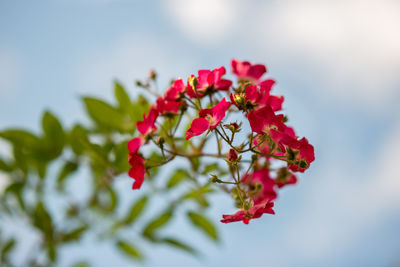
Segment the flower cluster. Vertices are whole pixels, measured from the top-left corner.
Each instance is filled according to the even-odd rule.
[[[128,144],[130,169],[129,174],[134,180],[133,189],[139,189],[144,181],[146,171],[152,167],[139,151],[140,146],[151,142],[157,145],[162,151],[164,159],[158,166],[169,163],[177,156],[192,157],[212,156],[226,161],[229,175],[228,179],[212,174],[210,181],[221,187],[229,188],[239,210],[231,215],[223,215],[222,223],[242,221],[247,225],[251,219],[259,218],[265,213],[274,214],[273,208],[279,189],[291,184],[297,184],[297,173],[306,171],[314,160],[314,149],[305,137],[299,138],[292,127],[287,125],[287,117],[281,114],[284,97],[270,94],[276,81],[262,78],[268,69],[263,65],[233,59],[231,63],[231,71],[237,78],[236,84],[224,77],[226,69],[222,67],[211,70],[199,70],[197,75],[191,75],[185,84],[183,79],[176,79],[163,95],[159,95],[147,114],[143,114],[143,120],[136,123],[140,136],[133,138]],[[195,117],[191,119],[189,128],[185,130],[185,138],[175,136],[181,120],[183,116],[189,116],[194,113]],[[218,151],[214,153],[202,153],[206,139],[212,134],[216,135]],[[174,128],[167,131],[158,130],[159,117],[177,122]],[[175,142],[190,142],[193,154],[182,153]],[[247,128],[249,132],[244,140],[238,140],[238,133]],[[229,116],[235,113],[242,117],[243,121],[229,121]],[[222,150],[228,150],[225,154]]]

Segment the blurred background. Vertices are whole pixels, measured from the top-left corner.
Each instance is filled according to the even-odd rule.
[[[231,58],[266,64],[269,71],[268,76],[278,81],[273,93],[285,96],[284,111],[299,135],[307,137],[316,149],[316,160],[308,171],[301,175],[298,186],[285,188],[276,204],[276,216],[265,216],[246,226],[240,223],[225,225],[218,223],[222,241],[216,245],[178,224],[168,231],[185,236],[199,247],[203,255],[200,259],[163,247],[147,248],[150,255],[145,266],[329,266],[398,266],[400,262],[400,104],[400,2],[379,0],[352,1],[307,1],[171,0],[160,1],[96,0],[18,1],[0,0],[0,129],[23,126],[31,130],[39,130],[39,119],[44,109],[50,109],[69,125],[76,121],[87,121],[79,96],[89,94],[111,99],[113,79],[121,81],[133,96],[136,91],[133,80],[146,77],[151,67],[159,73],[161,88],[166,87],[170,78],[185,77],[199,69],[210,69],[224,65],[228,70]],[[108,246],[93,240],[85,240],[80,244],[63,249],[58,266],[68,266],[84,256],[95,266],[136,266]],[[216,196],[209,217],[217,222],[223,214],[234,211],[230,198]],[[7,225],[9,231],[20,232],[27,245],[36,239],[17,225]],[[127,177],[120,185],[130,194],[131,179]],[[0,173],[0,193],[7,182],[5,175]],[[8,153],[7,144],[0,143],[0,153]]]

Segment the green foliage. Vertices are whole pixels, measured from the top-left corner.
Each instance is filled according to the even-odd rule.
[[[126,255],[136,260],[143,260],[143,256],[136,247],[129,243],[124,241],[118,241],[116,244],[117,247]]]
[[[148,223],[146,227],[144,228],[143,232],[144,236],[150,239],[154,239],[155,237],[156,231],[167,224],[170,220],[172,216],[172,212],[170,211],[168,211],[160,215]]]
[[[30,229],[41,236],[36,248],[38,253],[32,253],[24,264],[28,266],[59,266],[58,257],[60,249],[67,244],[79,244],[88,232],[115,245],[117,249],[133,260],[140,261],[145,258],[141,243],[149,242],[153,245],[165,245],[197,256],[196,250],[184,240],[180,240],[173,236],[167,236],[163,234],[167,225],[173,223],[174,214],[186,214],[185,201],[195,201],[201,211],[208,206],[208,195],[213,191],[208,183],[200,183],[197,178],[203,176],[208,181],[206,173],[217,169],[215,163],[204,166],[198,157],[191,157],[187,168],[178,168],[172,164],[165,168],[173,168],[171,177],[164,177],[164,167],[158,167],[166,159],[159,149],[142,151],[147,157],[147,172],[146,183],[149,190],[141,197],[137,197],[124,209],[120,207],[120,199],[124,194],[118,191],[115,183],[117,179],[132,181],[127,175],[129,168],[127,143],[136,131],[136,121],[142,120],[143,114],[148,112],[150,106],[145,96],[137,95],[132,99],[123,85],[115,81],[114,86],[115,105],[94,97],[82,97],[83,105],[91,121],[88,125],[81,123],[76,123],[68,127],[50,111],[45,111],[41,119],[41,127],[38,133],[18,128],[4,129],[0,130],[0,139],[9,143],[12,149],[10,158],[0,154],[0,171],[6,173],[10,181],[0,199],[0,216],[26,221]],[[172,117],[165,117],[162,126],[166,144],[176,144],[183,154],[194,147],[189,143],[174,140],[168,136],[173,130],[185,131],[183,123],[179,129],[180,120],[178,116]],[[0,261],[2,266],[13,266],[11,258],[18,254],[18,248],[15,244],[20,240],[16,236],[3,240],[0,234]],[[196,212],[189,214],[190,221],[213,239],[217,240],[217,235],[211,223]],[[156,194],[164,194],[166,209],[161,213],[151,217],[148,207]],[[90,185],[89,191],[78,203],[76,195],[82,193],[72,190],[70,179],[81,180]],[[85,261],[77,262],[74,266],[90,266]],[[139,193],[128,188],[123,189],[135,196]],[[53,205],[54,194],[57,198],[57,207]],[[165,182],[157,182],[159,175]],[[135,245],[130,241],[135,239]]]
[[[207,236],[216,241],[218,240],[218,235],[215,227],[214,226],[207,218],[200,214],[193,212],[188,212],[188,217],[193,224],[194,225],[204,232]]]
[[[186,177],[190,177],[190,175],[186,170],[182,169],[179,169],[174,172],[174,173],[170,178],[168,181],[167,188],[172,188],[174,187],[183,181]]]
[[[125,223],[123,224],[130,224],[134,222],[141,214],[145,208],[148,202],[148,198],[149,197],[145,196],[141,198],[131,207],[131,208],[129,212],[123,222]]]

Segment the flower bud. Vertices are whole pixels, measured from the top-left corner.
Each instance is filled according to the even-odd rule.
[[[151,80],[156,80],[157,76],[157,74],[154,70],[150,70],[149,77]]]
[[[215,183],[220,183],[221,181],[218,177],[217,175],[211,174],[210,177],[211,175],[210,180],[210,182]]]
[[[228,161],[233,162],[231,161],[236,161],[238,158],[238,156],[235,150],[231,148],[229,151],[228,156]]]
[[[157,144],[161,146],[165,143],[165,139],[161,136],[159,136],[156,141],[156,145]]]
[[[225,124],[224,127],[231,131],[232,133],[236,133],[240,131],[241,129],[242,123],[239,124],[235,122],[233,122],[229,124]]]
[[[193,75],[192,74],[189,78],[189,85],[194,89],[196,89],[197,84],[198,86],[198,81],[197,77],[196,77]]]

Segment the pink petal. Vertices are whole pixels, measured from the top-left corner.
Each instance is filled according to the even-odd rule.
[[[140,137],[136,137],[132,139],[127,143],[128,149],[131,155],[132,154],[137,153],[137,152],[142,144],[144,140]]]
[[[131,178],[135,179],[135,181],[132,187],[132,189],[140,189],[141,186],[144,180],[145,175],[145,171],[144,160],[142,157],[137,154],[134,154],[130,156],[129,161],[132,167],[130,168],[129,173],[128,173]]]
[[[209,121],[204,118],[197,118],[192,121],[191,127],[187,130],[186,135],[186,140],[188,140],[194,136],[196,136],[200,135],[206,131],[209,127],[210,126]]]

